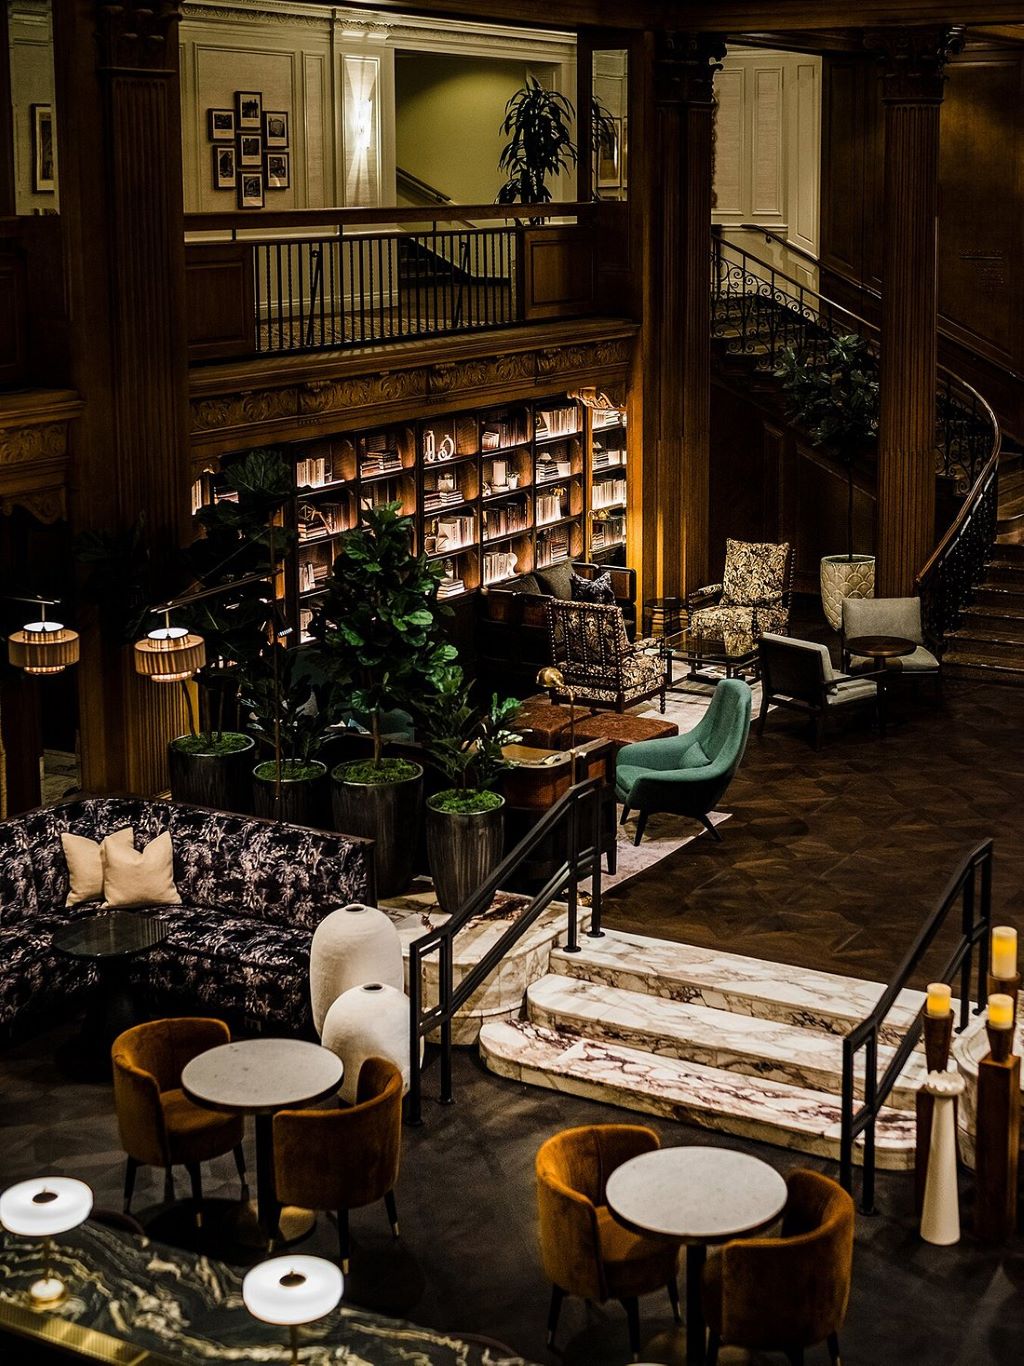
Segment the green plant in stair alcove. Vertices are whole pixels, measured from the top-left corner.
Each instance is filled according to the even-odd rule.
[[[559,92],[547,89],[533,76],[528,76],[524,86],[507,101],[500,131],[509,138],[500,155],[498,169],[508,176],[497,197],[498,203],[548,203],[552,197],[546,180],[577,164],[577,149],[572,137],[571,124],[576,114],[572,102]]]
[[[832,336],[826,351],[803,352],[789,346],[782,352],[775,374],[787,395],[789,417],[802,428],[813,445],[831,455],[843,468],[847,477],[847,559],[853,559],[853,523],[855,471],[858,462],[868,458],[877,442],[879,417],[879,386],[877,362],[864,338],[854,334]]]
[[[444,671],[433,694],[420,701],[417,710],[422,722],[426,749],[435,765],[452,786],[429,799],[437,810],[466,813],[488,810],[501,805],[501,798],[491,789],[499,775],[512,766],[503,754],[503,747],[522,738],[512,730],[512,722],[521,705],[516,698],[500,699],[495,693],[487,706],[475,705],[471,688],[459,666],[453,665]]]

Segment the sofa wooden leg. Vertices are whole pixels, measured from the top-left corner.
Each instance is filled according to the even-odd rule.
[[[769,699],[767,693],[763,693],[762,703],[757,722],[757,733],[759,737],[763,737],[764,732],[769,709]]]
[[[133,1195],[137,1171],[140,1164],[137,1160],[129,1156],[126,1161],[123,1212],[129,1215],[131,1202]]]
[[[248,1189],[245,1158],[242,1144],[237,1144],[233,1149],[233,1154],[237,1172],[239,1177],[243,1199]]]
[[[199,1227],[202,1223],[202,1198],[203,1200],[201,1169],[200,1162],[186,1163],[186,1169],[190,1178],[192,1197],[195,1206],[196,1222]]]
[[[634,846],[638,847],[642,840],[648,818],[648,814],[645,810],[641,810],[638,815],[636,831],[634,841]]]
[[[558,1285],[553,1285],[551,1295],[547,1327],[547,1348],[553,1348],[560,1314],[565,1293]]]

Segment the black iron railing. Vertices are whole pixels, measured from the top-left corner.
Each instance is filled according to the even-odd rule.
[[[368,345],[508,326],[520,321],[517,287],[516,230],[508,226],[481,228],[428,229],[420,231],[361,231],[253,242],[253,263],[258,352],[269,353]]]
[[[922,601],[922,617],[925,636],[936,648],[941,648],[945,635],[957,627],[964,607],[968,605],[984,575],[995,544],[998,520],[998,483],[999,449],[998,444],[975,483],[957,517],[916,579],[915,588]]]
[[[590,937],[601,937],[601,863],[604,814],[613,793],[603,778],[592,778],[576,784],[545,814],[461,908],[444,925],[416,939],[409,948],[410,1050],[410,1080],[407,1115],[410,1124],[422,1122],[422,1090],[421,1041],[437,1032],[439,1048],[441,1104],[451,1104],[454,1098],[452,1070],[452,1026],[454,1017],[556,898],[564,896],[567,903],[566,952],[578,952],[578,882],[591,877]],[[455,983],[454,959],[457,936],[470,922],[488,910],[497,891],[508,888],[527,859],[543,845],[561,840],[566,855],[541,889],[480,960]],[[426,1005],[422,970],[429,955],[437,954],[437,1000]]]
[[[959,974],[960,1015],[958,1028],[961,1032],[969,1020],[972,976],[977,949],[976,1012],[980,1013],[986,1001],[991,906],[993,841],[987,838],[967,854],[951,878],[938,905],[926,919],[904,959],[870,1014],[843,1038],[840,1180],[846,1190],[852,1191],[855,1143],[863,1135],[862,1210],[873,1212],[875,1185],[875,1132],[879,1114],[921,1036],[923,1007],[895,1050],[882,1076],[878,1075],[878,1047],[880,1030],[896,1001],[955,908],[961,908],[961,929],[957,944],[935,980],[950,982]],[[864,1051],[863,1099],[858,1107],[855,1098],[855,1073],[857,1056]]]
[[[876,326],[745,250],[714,235],[711,250],[711,313],[713,333],[728,337],[731,351],[751,356],[760,369],[771,371],[787,348],[792,348],[807,360],[823,359],[836,336],[854,335],[864,339],[877,365],[881,339]],[[936,474],[950,480],[959,494],[968,494],[997,446],[1000,430],[990,407],[971,386],[944,368],[939,367],[936,402]]]

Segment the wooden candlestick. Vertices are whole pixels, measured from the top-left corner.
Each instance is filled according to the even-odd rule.
[[[918,1090],[915,1097],[916,1131],[915,1158],[915,1208],[918,1215],[922,1211],[929,1158],[934,1108],[934,1097],[924,1083]],[[923,1018],[926,1064],[929,1073],[947,1072],[954,1019],[953,1010],[943,1017],[925,1014]]]
[[[1014,1036],[1013,1028],[1001,1029],[994,1028],[986,1022],[986,1033],[988,1039],[991,1059],[997,1062],[1004,1063],[1008,1061],[1011,1055]]]
[[[990,1056],[979,1063],[977,1094],[974,1230],[979,1239],[994,1243],[1003,1242],[1013,1234],[1016,1226],[1021,1106],[1020,1078],[1021,1058],[1012,1054],[1002,1059]],[[1003,1034],[1007,1053],[1012,1040],[1013,1030],[989,1031],[990,1041],[995,1034]],[[997,1046],[1003,1051],[1003,1041],[997,1041]]]
[[[1019,972],[1011,978],[1006,979],[996,978],[990,971],[987,976],[987,995],[998,994],[1005,994],[1011,996],[1013,1003],[1014,1022],[1017,1020],[1017,1014],[1018,1000],[1022,979]]]

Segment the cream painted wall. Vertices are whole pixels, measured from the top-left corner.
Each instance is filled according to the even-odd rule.
[[[400,52],[395,56],[396,164],[461,203],[492,203],[505,179],[496,166],[506,138],[499,130],[507,100],[522,87],[529,72],[544,82],[551,74],[522,62],[473,56]]]
[[[53,60],[50,21],[50,6],[47,0],[19,0],[9,6],[10,63],[14,122],[14,143],[17,214],[26,214],[58,210],[59,192],[33,193],[32,104],[53,104],[54,94]]]

